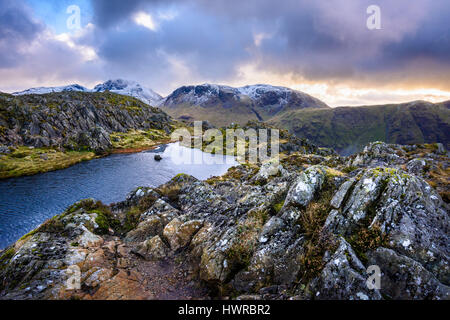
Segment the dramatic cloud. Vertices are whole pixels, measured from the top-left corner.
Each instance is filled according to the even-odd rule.
[[[16,66],[21,60],[23,56],[23,47],[38,35],[38,33],[42,31],[43,27],[41,24],[33,20],[29,11],[25,6],[18,2],[6,0],[0,0],[0,68],[11,68]]]
[[[52,59],[57,62],[39,75],[40,79],[46,76],[53,81],[62,80],[66,83],[74,79],[85,85],[100,79],[121,77],[136,80],[164,94],[183,84],[210,82],[239,85],[260,82],[291,86],[319,96],[331,105],[376,102],[381,102],[383,97],[407,101],[409,91],[411,98],[428,98],[433,100],[447,97],[450,90],[450,29],[447,21],[450,11],[447,0],[362,0],[358,1],[340,0],[315,1],[303,0],[286,0],[282,1],[262,0],[233,1],[229,0],[127,0],[92,0],[86,6],[86,0],[80,2],[82,12],[93,11],[78,33],[51,34],[47,25],[52,21],[40,21],[30,13],[26,6],[0,0],[1,5],[0,54],[0,75],[5,75],[5,68],[19,68],[17,79],[30,74],[23,71],[25,67],[44,69]],[[367,6],[377,4],[381,9],[381,30],[369,30],[366,26]],[[32,59],[38,66],[30,65]],[[4,79],[0,84],[4,90]]]
[[[96,59],[97,57],[93,48],[78,43],[79,39],[84,38],[93,26],[89,25],[73,34],[62,34],[56,35],[34,16],[32,11],[24,2],[16,1],[0,0],[0,90],[9,92],[23,89],[32,86],[58,85],[77,82],[93,84],[104,78],[101,74],[102,63]]]

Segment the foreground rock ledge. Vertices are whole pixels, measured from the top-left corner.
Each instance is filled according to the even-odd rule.
[[[130,193],[125,201],[108,206],[90,199],[76,203],[3,251],[0,258],[0,299],[202,299],[230,297],[261,299],[449,299],[449,205],[441,199],[448,194],[448,157],[433,146],[403,146],[373,143],[357,156],[344,158],[334,155],[309,154],[297,151],[285,154],[278,170],[260,170],[259,166],[243,165],[232,168],[223,176],[201,181],[186,175],[179,175],[158,188],[139,188]],[[370,290],[367,285],[367,267],[377,265],[382,272],[380,289]]]

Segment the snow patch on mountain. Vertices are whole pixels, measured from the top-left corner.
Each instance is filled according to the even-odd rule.
[[[162,98],[159,94],[148,88],[141,86],[138,82],[119,79],[114,80],[109,80],[101,84],[96,85],[93,89],[89,89],[77,84],[55,87],[43,87],[31,88],[23,91],[11,93],[14,95],[37,94],[44,94],[58,92],[70,92],[74,91],[83,92],[103,92],[108,91],[119,94],[130,96],[138,99],[148,104],[153,106],[157,105]]]
[[[239,93],[236,88],[231,87],[222,85],[213,84],[209,84],[205,83],[200,85],[190,86],[183,86],[179,88],[174,91],[168,96],[162,100],[158,104],[167,106],[172,105],[184,104],[197,105],[203,105],[207,103],[212,101],[212,99],[224,99],[225,97],[238,99]]]
[[[37,94],[44,94],[58,92],[69,92],[73,91],[86,92],[90,92],[90,90],[82,86],[77,84],[76,84],[71,85],[54,87],[41,87],[31,88],[23,91],[11,93],[14,95]]]
[[[291,103],[297,104],[302,103],[306,105],[316,105],[322,107],[328,107],[324,103],[317,99],[302,92],[285,87],[275,86],[263,84],[249,85],[235,88],[228,86],[207,83],[202,85],[190,86],[184,86],[177,89],[159,103],[161,105],[170,107],[182,104],[186,104],[203,106],[216,100],[221,100],[232,99],[237,100],[250,99],[255,105],[266,106],[275,106],[279,109]]]
[[[114,80],[109,80],[105,82],[94,87],[93,92],[101,92],[108,91],[119,94],[131,96],[140,100],[150,105],[155,105],[163,98],[161,96],[149,88],[143,87],[138,83],[134,81],[130,81],[121,79]]]
[[[280,95],[285,95],[294,91],[295,90],[285,87],[274,86],[262,84],[257,84],[255,85],[249,85],[242,87],[237,88],[237,89],[241,94],[246,95],[253,99],[253,100],[257,99],[261,97],[261,95],[271,92],[276,93]]]

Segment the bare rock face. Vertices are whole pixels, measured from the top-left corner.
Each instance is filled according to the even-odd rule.
[[[104,128],[100,127],[93,128],[86,132],[81,132],[77,134],[74,140],[77,145],[85,146],[92,150],[99,153],[108,151],[112,146],[110,139],[109,134]]]
[[[169,248],[167,246],[161,239],[158,235],[154,236],[154,237],[139,244],[135,252],[142,256],[148,260],[159,260],[164,258],[167,256]]]
[[[383,271],[383,277],[381,277],[381,284],[382,292],[388,297],[394,299],[450,299],[450,287],[444,284],[437,279],[435,273],[430,272],[421,264],[415,260],[410,258],[405,255],[402,255],[391,249],[381,247],[368,254],[368,263],[372,265],[378,265]]]
[[[159,216],[155,215],[150,217],[139,223],[137,227],[129,232],[127,234],[124,240],[126,242],[140,242],[162,233],[164,226],[164,222]]]
[[[190,220],[180,225],[176,232],[175,236],[176,238],[176,247],[183,247],[187,246],[190,242],[192,238],[198,230],[200,230],[204,223],[200,220]]]
[[[438,194],[423,179],[407,174],[401,170],[391,169],[369,169],[361,178],[348,197],[347,204],[337,213],[329,216],[325,226],[334,233],[351,236],[361,225],[361,221],[365,219],[368,230],[378,230],[389,239],[389,247],[396,250],[400,254],[413,259],[421,263],[443,281],[448,283],[449,279],[448,251],[449,236],[448,232],[449,222],[448,212]]]
[[[242,298],[275,299],[449,299],[450,288],[449,249],[449,206],[444,199],[449,186],[443,182],[449,159],[437,147],[388,145],[378,143],[370,145],[363,153],[347,158],[341,158],[331,153],[327,155],[292,153],[280,162],[281,174],[266,174],[266,170],[246,165],[238,166],[222,177],[200,181],[191,176],[179,175],[159,188],[139,188],[130,193],[126,200],[111,207],[89,200],[76,204],[0,253],[0,299],[66,299],[73,297],[88,299],[133,299],[157,297],[151,293],[155,282],[183,284],[193,281],[200,287],[205,284],[226,296],[238,295]],[[168,268],[177,261],[190,271],[184,276],[161,280],[161,267]],[[82,289],[68,290],[66,285],[75,267],[79,268]],[[131,208],[137,209],[136,222],[131,229],[125,227]]]
[[[150,106],[134,98],[107,92],[100,93],[84,92],[60,92],[43,95],[35,94],[16,96],[0,95],[0,126],[2,130],[0,137],[0,144],[9,146],[16,145],[21,145],[39,147],[63,147],[70,150],[82,150],[89,149],[99,153],[103,153],[111,149],[110,132],[126,132],[132,129],[162,129],[170,133],[171,118],[159,109]]]
[[[340,237],[340,243],[338,248],[330,258],[328,258],[326,264],[318,278],[314,279],[311,284],[311,288],[315,293],[315,299],[328,299],[373,300],[379,300],[381,297],[379,290],[372,290],[367,287],[367,281],[366,268],[358,258],[349,243]]]
[[[313,198],[316,192],[321,188],[323,183],[325,179],[326,171],[323,166],[312,166],[301,173],[297,180],[295,182],[291,189],[290,189],[285,201],[285,205],[293,204],[294,205],[299,205],[305,207]]]
[[[163,234],[164,236],[168,241],[172,250],[176,250],[180,247],[179,242],[176,236],[177,233],[182,223],[179,219],[175,218],[164,227]]]

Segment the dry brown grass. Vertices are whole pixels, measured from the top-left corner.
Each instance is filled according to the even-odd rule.
[[[268,213],[265,211],[253,211],[248,214],[248,217],[237,226],[237,238],[227,252],[227,257],[233,264],[238,269],[248,266],[258,241],[258,235],[266,221],[268,217]]]
[[[323,226],[331,209],[329,204],[333,194],[333,188],[326,183],[320,195],[316,197],[316,199],[309,203],[302,213],[298,221],[306,240],[304,252],[300,258],[300,263],[302,266],[299,276],[301,280],[306,282],[318,275],[324,266],[323,256],[326,251],[333,252],[337,246],[334,236],[324,231]]]
[[[175,203],[178,202],[180,189],[181,189],[181,185],[177,183],[172,183],[174,184],[166,184],[161,186],[157,189],[156,190],[162,195],[168,198],[170,201]]]

